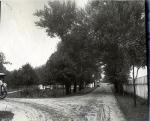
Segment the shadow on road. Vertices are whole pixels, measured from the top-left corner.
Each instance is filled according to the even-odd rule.
[[[112,92],[100,91],[95,91],[91,93],[93,94],[91,95],[113,95],[113,93]]]

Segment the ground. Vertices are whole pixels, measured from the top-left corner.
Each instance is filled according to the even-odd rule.
[[[126,121],[123,114],[120,109],[118,105],[115,97],[113,94],[111,89],[111,85],[106,84],[102,84],[101,86],[96,89],[92,92],[88,94],[78,96],[74,96],[59,98],[36,99],[13,98],[6,98],[5,100],[1,100],[0,103],[0,110],[6,111],[10,111],[14,113],[14,117],[13,117],[12,121]]]
[[[134,105],[133,97],[129,95],[122,96],[120,95],[116,95],[117,100],[119,105],[127,120],[128,121],[148,121],[148,106],[147,102],[148,104],[147,100],[137,97],[137,105],[135,108]]]

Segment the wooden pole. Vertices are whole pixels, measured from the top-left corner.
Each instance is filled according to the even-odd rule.
[[[134,107],[136,107],[136,89],[135,85],[136,87],[135,82],[135,75],[134,68],[134,64],[133,67],[133,82],[134,94],[134,98],[133,96],[134,102]]]

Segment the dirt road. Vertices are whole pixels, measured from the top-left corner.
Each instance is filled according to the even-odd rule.
[[[80,96],[76,96],[61,98],[55,98],[39,99],[35,99],[11,98],[7,98],[4,100],[0,100],[0,110],[4,110],[13,112],[14,114],[12,121],[125,121],[124,117],[120,110],[118,106],[115,98],[111,90],[111,86],[106,84],[102,84],[102,85],[92,92],[88,94]]]

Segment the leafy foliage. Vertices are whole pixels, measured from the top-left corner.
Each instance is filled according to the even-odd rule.
[[[38,80],[39,80],[37,75],[36,74],[34,70],[31,66],[30,64],[26,64],[22,66],[23,67],[18,70],[15,70],[11,72],[7,73],[6,80],[9,86],[10,87],[14,88],[22,86],[31,86],[37,84],[38,84]]]
[[[40,20],[35,24],[41,27],[46,28],[46,32],[47,32],[49,36],[54,37],[54,36],[58,36],[62,38],[64,36],[68,33],[69,33],[70,29],[71,29],[72,25],[74,22],[76,15],[76,8],[75,3],[70,1],[64,2],[56,1],[52,1],[54,2],[48,2],[48,6],[46,6],[45,5],[44,10],[40,10],[35,13],[36,16],[40,17]]]
[[[126,1],[121,2],[113,1],[95,1],[91,2],[91,10],[93,10],[94,11],[90,13],[91,17],[90,21],[91,25],[91,26],[96,34],[95,33],[97,43],[99,43],[101,49],[102,47],[103,49],[102,53],[103,57],[103,63],[105,63],[106,64],[105,69],[105,77],[109,80],[115,84],[124,83],[124,81],[127,81],[129,75],[130,69],[133,64],[137,66],[145,66],[146,54],[146,47],[144,19],[143,12],[144,14],[144,3],[142,2],[136,1],[132,2]]]
[[[75,87],[76,83],[83,87],[84,83],[88,83],[99,77],[102,71],[101,67],[104,66],[105,75],[105,79],[110,82],[114,83],[117,91],[122,92],[122,84],[128,80],[131,67],[134,65],[137,67],[144,67],[146,64],[146,50],[145,29],[144,2],[138,1],[124,1],[120,2],[116,1],[92,1],[83,9],[77,9],[75,3],[70,1],[66,2],[54,1],[48,3],[50,4],[43,9],[45,10],[39,10],[34,14],[40,18],[36,25],[45,28],[48,35],[52,37],[59,36],[62,41],[58,45],[57,51],[50,57],[46,64],[45,68],[47,75],[47,80],[71,85],[73,82]]]
[[[0,72],[4,72],[2,73],[6,72],[6,67],[5,69],[4,64],[12,64],[10,62],[6,61],[6,58],[3,52],[0,52]]]

